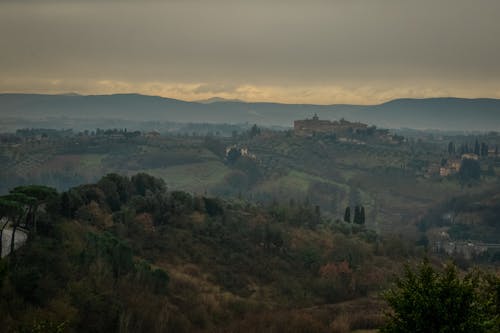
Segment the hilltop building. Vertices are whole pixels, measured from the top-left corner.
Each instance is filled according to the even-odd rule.
[[[294,121],[294,134],[301,136],[311,136],[318,133],[327,134],[348,134],[360,132],[366,130],[368,127],[368,125],[358,122],[350,122],[346,120],[342,119],[338,121],[320,120],[316,113],[312,118],[313,119],[297,120]]]

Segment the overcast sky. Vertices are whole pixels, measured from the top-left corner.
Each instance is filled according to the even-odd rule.
[[[76,92],[86,94],[133,92],[192,100],[218,96],[255,101],[275,101],[291,103],[353,103],[372,104],[400,97],[458,96],[463,97],[500,97],[500,0],[490,0],[216,0],[0,0],[0,92],[29,92],[52,93]]]

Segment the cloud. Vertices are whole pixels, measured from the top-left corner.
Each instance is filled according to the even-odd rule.
[[[198,99],[202,96],[222,95],[230,98],[325,103],[368,103],[406,96],[432,96],[436,94],[456,94],[462,96],[497,96],[500,83],[500,42],[499,0],[479,0],[402,1],[396,0],[313,0],[309,1],[263,0],[250,1],[234,0],[134,1],[102,0],[38,0],[0,1],[0,72],[3,80],[2,91],[76,91],[97,93],[120,92],[146,92],[159,95]]]
[[[213,84],[200,84],[197,88],[193,90],[194,93],[201,94],[209,94],[230,93],[234,93],[237,88],[238,87],[234,85],[222,84],[215,83]]]

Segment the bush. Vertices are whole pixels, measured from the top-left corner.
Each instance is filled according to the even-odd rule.
[[[403,279],[398,279],[395,288],[386,293],[386,298],[393,311],[388,314],[388,323],[381,331],[386,333],[409,332],[457,332],[473,332],[477,333],[484,332],[500,332],[499,308],[500,290],[500,282],[498,278],[477,272],[468,274],[464,278],[460,278],[456,266],[448,265],[442,273],[438,272],[433,269],[427,260],[423,260],[415,273],[407,265]]]

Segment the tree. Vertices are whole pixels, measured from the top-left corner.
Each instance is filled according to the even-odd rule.
[[[481,142],[481,146],[480,150],[481,156],[486,157],[488,156],[488,152],[489,148],[488,144],[487,144],[483,142]]]
[[[348,222],[349,223],[351,222],[351,218],[350,207],[348,207],[350,206],[346,207],[344,215],[344,222]]]
[[[240,149],[235,148],[237,147],[234,147],[230,148],[226,155],[226,160],[230,163],[232,164],[236,162],[241,156],[241,154]]]
[[[24,211],[22,205],[17,202],[4,197],[0,197],[0,255],[0,259],[2,256],[3,244],[3,232],[5,228],[9,223],[11,221],[16,221],[18,217],[22,215]]]
[[[156,178],[145,173],[139,173],[131,177],[131,182],[134,188],[136,194],[144,196],[148,191],[154,194],[163,193],[166,191],[166,185],[164,181],[160,178]]]
[[[11,249],[10,254],[14,253],[15,246],[15,234],[23,219],[25,219],[25,223],[27,224],[29,216],[33,213],[33,208],[36,203],[36,198],[28,196],[22,193],[14,192],[4,196],[3,197],[4,200],[10,201],[18,204],[21,209],[15,219],[12,220],[12,228],[11,241],[10,245]]]
[[[37,225],[37,213],[40,206],[46,203],[51,199],[57,196],[57,191],[53,188],[45,186],[39,185],[32,185],[28,186],[23,186],[17,187],[12,190],[12,193],[20,193],[24,195],[36,199],[32,201],[32,205],[30,208],[30,213],[31,221],[27,221],[26,222],[27,227],[30,223],[33,228],[33,232],[36,233]]]
[[[453,142],[451,140],[448,145],[448,151],[449,155],[454,155],[455,153],[455,146]]]
[[[105,186],[108,184],[113,183],[116,191],[116,194],[120,203],[126,203],[132,195],[133,189],[132,183],[128,177],[119,175],[115,173],[110,173],[105,176],[100,180],[98,184],[107,195]]]
[[[259,127],[258,128],[256,124],[254,124],[251,128],[249,132],[249,134],[250,138],[254,138],[256,136],[260,135],[261,131]]]
[[[481,175],[481,170],[479,161],[472,159],[463,159],[459,172],[459,176],[461,180],[461,181],[466,182],[470,180],[479,180]]]
[[[479,155],[480,155],[480,145],[477,139],[476,139],[474,147],[474,154]]]
[[[413,332],[429,333],[462,332],[499,332],[500,326],[500,319],[498,311],[500,292],[500,281],[497,277],[478,272],[469,273],[461,279],[455,265],[447,265],[443,272],[439,272],[433,269],[428,260],[424,259],[415,272],[406,266],[404,276],[396,281],[396,286],[384,295],[392,310],[388,315],[388,320],[381,332],[386,333]]]
[[[360,213],[360,224],[365,224],[365,210],[364,206],[361,206]]]
[[[360,207],[356,205],[354,211],[354,215],[353,222],[357,224],[361,224],[360,221]]]

